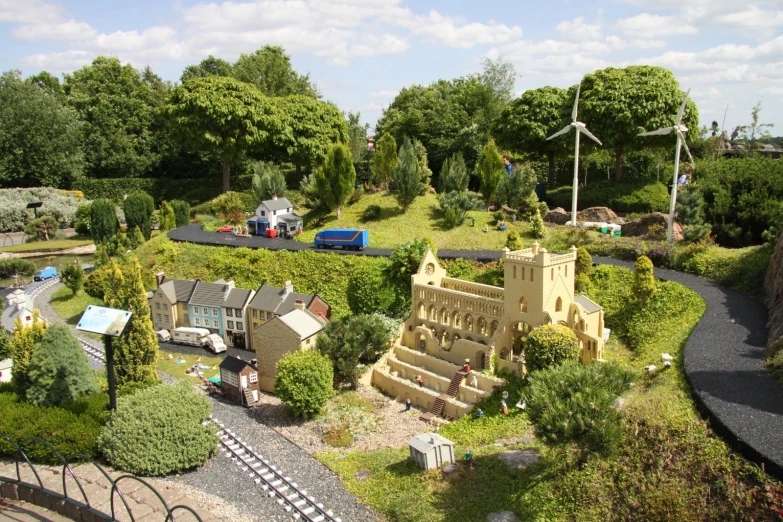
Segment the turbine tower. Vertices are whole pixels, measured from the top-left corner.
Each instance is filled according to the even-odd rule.
[[[673,235],[673,228],[677,195],[677,184],[679,173],[680,151],[683,146],[692,163],[695,163],[687,146],[684,134],[689,129],[681,123],[686,104],[689,98],[690,89],[689,88],[676,116],[676,122],[674,126],[660,129],[639,134],[639,136],[647,136],[666,135],[675,130],[676,136],[676,143],[673,181],[671,193],[669,219],[667,230],[667,241],[671,242]]]
[[[565,134],[569,132],[573,127],[575,130],[575,149],[574,172],[572,196],[571,226],[577,226],[577,207],[578,185],[578,174],[580,134],[584,134],[591,139],[600,145],[603,145],[593,134],[588,131],[584,123],[577,121],[577,112],[581,86],[581,81],[577,90],[575,101],[572,112],[572,122],[564,128],[546,139],[549,140]]]

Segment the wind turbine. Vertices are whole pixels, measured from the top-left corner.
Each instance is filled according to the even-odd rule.
[[[673,228],[677,195],[677,184],[679,173],[680,151],[683,146],[692,164],[695,163],[686,143],[684,133],[689,129],[681,123],[686,104],[689,98],[690,89],[689,88],[676,116],[676,122],[674,126],[660,129],[639,134],[639,136],[647,136],[666,135],[674,131],[676,132],[676,142],[674,170],[670,204],[669,220],[667,230],[667,241],[671,242],[673,235]]]
[[[549,140],[568,133],[573,127],[575,130],[575,149],[574,172],[572,195],[572,201],[571,222],[572,226],[577,226],[577,206],[578,184],[578,174],[580,134],[584,134],[591,139],[601,145],[603,144],[591,133],[587,129],[584,123],[577,121],[577,114],[581,85],[580,83],[577,90],[575,101],[572,112],[572,122],[564,128],[546,139]]]

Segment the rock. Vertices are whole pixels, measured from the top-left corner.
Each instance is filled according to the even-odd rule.
[[[630,223],[622,224],[621,231],[622,236],[636,237],[637,236],[645,236],[649,233],[649,228],[654,225],[659,225],[664,238],[667,229],[669,219],[668,215],[658,212],[654,212],[638,219]],[[676,223],[673,229],[673,239],[677,241],[682,239],[681,227]]]
[[[356,479],[360,482],[366,481],[366,480],[370,478],[371,474],[369,470],[359,470],[354,475]]]
[[[442,473],[447,476],[457,472],[460,468],[455,464],[449,464],[442,468]]]
[[[500,460],[508,467],[512,469],[524,469],[538,462],[539,458],[538,450],[530,449],[528,450],[513,450],[501,452],[499,455]]]
[[[559,207],[548,211],[544,218],[543,217],[544,222],[557,224],[559,225],[563,225],[570,220],[571,212],[566,212],[563,208]]]
[[[768,342],[772,343],[779,339],[783,333],[783,234],[778,241],[775,249],[771,257],[764,283],[764,290],[766,303],[769,311],[769,318],[768,322],[769,334]]]
[[[607,207],[591,207],[578,212],[578,219],[581,220],[591,222],[602,222],[616,224],[621,224],[625,223],[624,219],[618,217],[612,210]]]
[[[491,513],[487,515],[487,522],[521,522],[520,518],[513,512],[509,511],[504,511],[500,512]]]
[[[525,437],[524,437],[519,440],[519,444],[523,444],[523,445],[532,443],[533,441],[533,437],[527,436]]]

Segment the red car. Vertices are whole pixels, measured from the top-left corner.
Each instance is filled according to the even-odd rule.
[[[225,225],[217,229],[217,232],[223,232],[223,233],[227,232],[231,232],[233,228],[231,225]]]

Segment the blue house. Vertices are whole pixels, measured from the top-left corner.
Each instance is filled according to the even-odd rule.
[[[224,338],[223,317],[223,307],[226,299],[233,286],[228,284],[209,283],[197,281],[195,287],[188,303],[188,307],[191,327],[197,327],[209,329],[211,333],[216,333]]]

